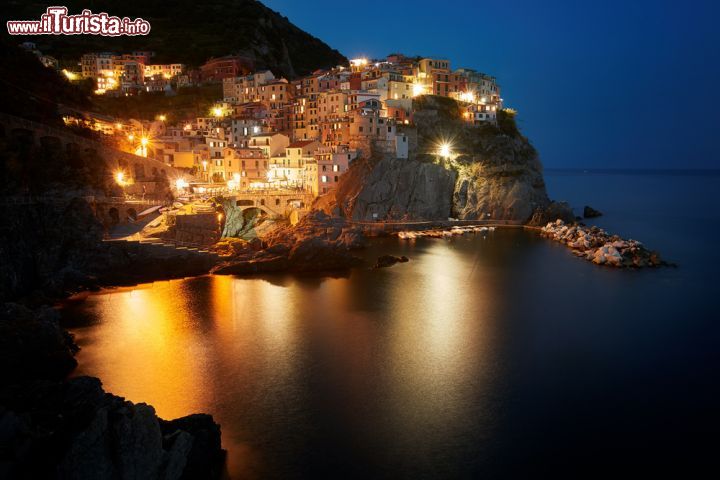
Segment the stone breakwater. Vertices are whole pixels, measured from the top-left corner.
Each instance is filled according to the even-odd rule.
[[[563,244],[570,248],[576,256],[581,257],[596,264],[619,268],[640,268],[647,267],[668,266],[669,264],[661,259],[659,253],[646,249],[640,241],[630,239],[626,240],[616,235],[610,235],[601,228],[594,226],[586,226],[578,224],[566,224],[561,220],[557,220],[548,224],[540,229],[541,235]]]

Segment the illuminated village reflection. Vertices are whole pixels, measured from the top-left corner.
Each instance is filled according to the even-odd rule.
[[[404,268],[353,271],[340,278],[292,277],[244,278],[213,276],[166,282],[94,296],[68,313],[84,319],[81,327],[73,329],[81,346],[79,373],[100,376],[107,390],[132,400],[151,403],[163,418],[173,418],[200,411],[212,413],[221,425],[231,473],[261,477],[278,454],[267,449],[284,448],[283,437],[306,436],[309,450],[315,442],[332,441],[337,449],[346,453],[382,443],[381,455],[401,456],[411,450],[431,463],[433,451],[477,429],[479,417],[487,418],[486,429],[492,429],[489,403],[495,375],[495,304],[503,280],[491,263],[500,258],[495,250],[472,254],[447,243],[431,242],[413,248],[423,251]]]

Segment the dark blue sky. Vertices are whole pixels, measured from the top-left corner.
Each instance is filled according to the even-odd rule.
[[[497,75],[506,105],[518,109],[520,126],[539,150],[546,167],[636,168],[720,168],[720,73],[720,1],[559,0],[441,0],[339,2],[335,0],[264,0],[265,4],[351,58],[357,56],[382,57],[393,51],[450,58],[453,68],[466,66]]]

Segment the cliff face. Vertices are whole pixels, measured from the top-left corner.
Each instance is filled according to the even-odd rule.
[[[66,284],[83,283],[84,274],[80,273],[93,258],[93,254],[99,250],[102,237],[102,227],[96,220],[92,211],[86,202],[80,199],[76,199],[56,204],[2,205],[0,210],[3,220],[0,230],[0,259],[2,263],[0,270],[0,299],[9,299],[29,293],[36,289],[44,290],[51,295],[61,293]]]
[[[499,114],[498,125],[471,126],[461,120],[458,104],[454,100],[442,97],[424,96],[415,100],[414,127],[404,129],[410,140],[410,159],[397,159],[389,154],[374,152],[357,161],[342,178],[336,191],[318,200],[316,206],[330,213],[355,220],[373,220],[373,213],[381,220],[445,220],[449,217],[464,219],[491,219],[529,222],[533,216],[552,208],[553,212],[558,211],[560,218],[566,218],[572,213],[565,207],[559,208],[548,199],[542,174],[542,167],[536,151],[517,129],[513,117],[503,112]],[[442,143],[451,144],[451,156],[445,159],[436,154]]]
[[[452,193],[457,177],[456,172],[435,164],[414,160],[401,160],[386,156],[378,159],[360,159],[344,176],[335,195],[331,194],[327,199],[320,200],[329,213],[357,221],[369,221],[376,219],[410,220],[420,218],[447,218],[452,212]]]
[[[461,219],[478,219],[485,218],[527,221],[536,209],[546,207],[549,203],[542,174],[542,167],[536,152],[526,139],[504,135],[480,136],[471,156],[459,158],[457,168],[459,173],[453,196],[454,216]]]

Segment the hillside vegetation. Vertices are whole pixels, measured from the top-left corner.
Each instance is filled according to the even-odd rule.
[[[254,0],[131,0],[67,0],[61,4],[67,6],[71,14],[78,14],[84,9],[90,9],[95,13],[105,12],[111,15],[133,18],[141,17],[151,23],[151,33],[146,36],[105,37],[96,35],[15,37],[18,41],[34,41],[43,52],[54,56],[66,63],[76,62],[82,54],[91,51],[105,51],[126,52],[134,50],[151,50],[157,52],[156,63],[178,62],[197,67],[211,57],[239,54],[255,59],[257,68],[268,68],[277,73],[290,77],[307,74],[317,69],[335,66],[346,61],[344,56],[317,38],[296,27],[285,17]],[[38,18],[50,4],[36,1],[10,0],[1,5],[4,19],[33,20]]]

